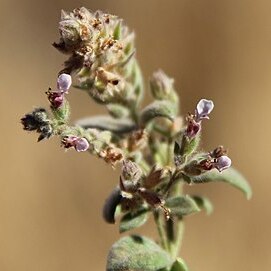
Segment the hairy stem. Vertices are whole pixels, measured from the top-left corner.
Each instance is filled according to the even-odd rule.
[[[167,251],[169,251],[169,249],[167,239],[166,232],[163,223],[161,215],[158,210],[153,212],[154,218],[154,220],[156,224],[158,232],[160,239],[161,247]]]
[[[184,230],[184,224],[183,220],[181,218],[174,220],[174,221],[170,219],[171,220],[166,221],[167,245],[169,249],[169,251],[173,259],[175,259],[178,255],[182,242]],[[171,187],[170,196],[174,197],[183,195],[182,194],[182,183],[178,182],[179,183],[176,183]]]
[[[181,247],[183,238],[184,230],[184,221],[182,219],[178,219],[177,223],[176,224],[176,234],[174,242],[173,250],[171,254],[174,259],[177,258]]]

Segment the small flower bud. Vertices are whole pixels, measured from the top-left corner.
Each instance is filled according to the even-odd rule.
[[[79,40],[80,42],[80,25],[78,21],[74,19],[68,19],[68,18],[59,22],[59,30],[62,38],[67,45],[69,45],[76,44]]]
[[[57,109],[63,105],[64,99],[64,93],[55,91],[50,91],[50,90],[46,92],[47,96],[52,108],[55,109]]]
[[[142,176],[142,172],[138,165],[130,160],[126,159],[124,159],[122,165],[120,180],[120,188],[124,194],[122,194],[126,197],[131,197],[133,196],[129,194],[132,194],[136,192],[139,186],[139,180],[140,180]]]
[[[173,89],[173,85],[174,81],[173,79],[168,77],[162,70],[159,70],[155,72],[150,79],[150,85],[152,93],[154,97],[155,98],[161,100],[168,98],[169,95]]]
[[[209,116],[208,116],[213,109],[214,108],[214,104],[213,101],[204,99],[201,99],[198,103],[196,109],[195,115],[197,123],[203,119],[209,119]]]
[[[226,169],[230,167],[231,165],[231,159],[227,156],[223,155],[216,159],[215,164],[214,162],[214,167],[220,172],[221,172]]]
[[[142,175],[142,171],[137,164],[133,162],[130,160],[127,159],[123,161],[122,169],[122,173],[121,173],[123,180],[129,180],[135,182],[139,181]]]
[[[70,75],[68,74],[63,73],[58,76],[57,82],[57,86],[58,90],[62,91],[67,93],[69,89],[70,88],[72,83],[72,79]]]
[[[77,152],[80,152],[88,150],[89,146],[87,139],[75,136],[65,136],[62,140],[62,144],[64,147],[65,148],[69,148],[74,147]]]

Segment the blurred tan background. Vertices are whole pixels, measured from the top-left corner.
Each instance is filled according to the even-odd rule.
[[[101,216],[101,209],[105,198],[117,181],[117,172],[113,172],[104,162],[91,157],[86,153],[64,152],[56,139],[36,144],[37,135],[23,132],[19,121],[20,117],[37,105],[47,106],[44,90],[55,85],[56,76],[65,57],[61,55],[50,45],[59,38],[57,26],[61,9],[71,10],[79,6],[85,6],[92,10],[101,9],[121,16],[137,34],[137,54],[147,79],[156,68],[161,68],[176,79],[176,85],[181,97],[183,114],[193,109],[199,99],[204,97],[215,100],[215,108],[210,121],[204,123],[203,147],[208,151],[219,144],[227,146],[234,164],[247,176],[253,188],[254,195],[251,201],[246,201],[241,193],[223,184],[213,184],[187,188],[188,192],[199,192],[209,196],[215,205],[215,213],[209,217],[204,214],[188,217],[182,255],[192,271],[260,270],[271,271],[271,232],[270,193],[271,187],[270,141],[271,126],[270,117],[271,93],[271,2],[266,0],[174,0],[168,1],[156,0],[44,1],[0,1],[1,40],[0,45],[1,92],[0,109],[1,126],[0,201],[0,271],[75,271],[104,270],[107,252],[113,242],[119,238],[117,227],[105,224]],[[75,90],[68,96],[72,106],[74,119],[104,111],[81,93]],[[157,236],[151,222],[140,230],[150,236]]]

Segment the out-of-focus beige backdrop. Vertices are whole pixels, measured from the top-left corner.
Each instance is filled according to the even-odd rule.
[[[0,1],[0,35],[0,79],[1,96],[0,105],[1,130],[0,197],[0,271],[75,271],[104,270],[106,254],[111,245],[119,236],[117,227],[105,224],[101,216],[101,209],[105,197],[117,182],[117,172],[113,173],[109,166],[85,153],[65,152],[59,148],[59,142],[54,139],[47,142],[36,143],[37,136],[22,131],[19,118],[37,105],[48,106],[44,93],[49,86],[54,86],[56,76],[65,57],[59,54],[50,44],[58,39],[57,27],[61,9],[71,10],[83,5],[93,10],[101,9],[121,16],[137,34],[137,54],[147,79],[156,68],[161,68],[176,79],[176,85],[181,97],[183,114],[193,110],[197,101],[204,97],[215,100],[215,108],[209,121],[204,123],[203,146],[207,151],[220,144],[227,146],[234,164],[247,176],[253,188],[254,195],[251,201],[246,201],[241,193],[223,184],[213,184],[187,188],[188,193],[197,191],[209,196],[215,204],[215,213],[209,217],[204,214],[192,216],[187,219],[186,233],[182,250],[182,256],[193,271],[260,270],[271,271],[271,216],[270,209],[271,181],[270,144],[271,122],[270,117],[271,93],[271,2],[266,0],[168,0],[125,0],[75,1],[67,0],[29,1]],[[72,105],[74,119],[104,111],[81,93],[73,89],[68,97]],[[157,236],[151,222],[139,231],[151,236]]]

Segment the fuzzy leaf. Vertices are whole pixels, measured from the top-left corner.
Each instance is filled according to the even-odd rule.
[[[211,202],[208,198],[200,196],[192,196],[192,197],[196,202],[198,206],[200,209],[204,209],[206,211],[207,215],[210,215],[213,211],[213,206]]]
[[[179,258],[177,258],[177,259],[173,264],[170,270],[171,271],[189,271],[189,270],[186,264],[183,259]]]
[[[116,187],[111,193],[107,199],[106,200],[103,209],[103,217],[107,223],[114,224],[115,222],[115,214],[117,206],[120,204],[122,198],[121,194],[120,189],[119,187]]]
[[[116,119],[109,116],[104,115],[100,115],[100,116],[89,117],[76,121],[76,124],[84,128],[95,128],[101,130],[105,130],[110,131],[116,133],[127,133],[133,131],[136,127],[135,123],[133,122],[129,119]]]
[[[129,110],[125,107],[119,104],[115,104],[111,103],[113,104],[109,104],[108,103],[107,108],[110,114],[111,115],[115,118],[123,118],[128,116],[129,114]]]
[[[176,109],[173,104],[167,101],[155,101],[144,108],[141,113],[140,120],[143,125],[147,124],[150,121],[157,117],[162,117],[166,118],[170,120],[173,120],[176,114]]]
[[[143,209],[139,210],[135,213],[130,212],[124,215],[121,220],[120,223],[119,229],[120,233],[139,227],[146,223],[146,220],[147,222],[149,216],[148,209],[146,208],[141,208]]]
[[[159,246],[153,241],[145,237],[133,235],[122,238],[113,245],[109,253],[107,260],[107,266],[106,270],[109,271],[155,271],[160,270],[169,266],[173,263],[169,255]]]
[[[246,179],[235,169],[231,167],[231,168],[228,169],[222,172],[221,173],[215,170],[212,170],[205,173],[199,176],[195,176],[186,178],[184,178],[184,180],[192,183],[197,183],[218,182],[226,182],[240,190],[246,195],[247,199],[250,199],[252,195],[252,191],[250,186]]]
[[[177,216],[180,217],[198,212],[200,211],[200,210],[197,204],[194,200],[194,199],[187,195],[183,196],[180,196],[167,199],[165,205],[168,209],[169,208],[172,214]]]

